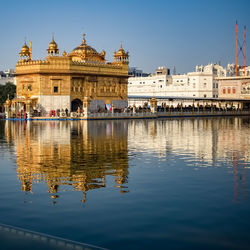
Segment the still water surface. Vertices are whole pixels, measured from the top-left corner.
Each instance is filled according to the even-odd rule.
[[[112,249],[249,249],[250,241],[250,118],[195,118],[193,119],[153,120],[110,121],[60,121],[24,122],[0,121],[0,223],[14,226],[42,233]]]

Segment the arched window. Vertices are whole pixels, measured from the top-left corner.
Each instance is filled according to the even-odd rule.
[[[228,88],[228,94],[231,94],[231,88]]]
[[[226,90],[227,89],[223,88],[223,94],[226,94]]]
[[[235,94],[236,92],[236,88],[233,88],[232,93]]]

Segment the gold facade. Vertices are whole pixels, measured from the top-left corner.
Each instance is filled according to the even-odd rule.
[[[64,97],[69,99],[70,104],[77,99],[81,102],[87,98],[91,101],[96,100],[103,100],[105,104],[112,104],[113,101],[127,101],[128,57],[128,53],[123,50],[122,45],[119,51],[114,53],[114,62],[106,62],[105,56],[106,52],[103,50],[100,54],[93,48],[86,44],[85,34],[82,43],[82,44],[68,54],[64,51],[62,56],[59,56],[59,50],[57,45],[53,38],[47,50],[48,55],[45,60],[31,60],[31,43],[29,48],[25,42],[20,53],[20,59],[16,65],[17,99],[13,102],[24,102],[29,98],[32,102],[33,109],[38,104],[46,106],[42,101],[42,97]],[[44,108],[48,110],[49,106]],[[70,109],[71,107],[66,107]]]

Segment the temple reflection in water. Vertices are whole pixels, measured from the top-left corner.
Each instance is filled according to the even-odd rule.
[[[106,175],[114,176],[115,187],[119,188],[121,193],[128,192],[127,186],[123,185],[127,183],[128,173],[127,124],[113,121],[107,122],[102,121],[88,122],[21,122],[10,122],[6,121],[5,132],[6,137],[9,141],[13,141],[16,146],[17,162],[17,173],[22,186],[22,190],[26,192],[32,192],[33,185],[38,182],[43,181],[47,182],[48,186],[48,191],[53,199],[58,198],[58,193],[61,186],[65,186],[72,185],[74,190],[83,191],[83,197],[82,202],[85,202],[86,196],[86,192],[91,189],[101,188],[106,186]]]
[[[250,157],[249,143],[250,139],[248,123],[248,118],[210,118],[194,119],[152,120],[108,121],[87,121],[21,122],[15,122],[5,121],[5,138],[16,145],[17,165],[17,173],[22,186],[22,191],[31,192],[35,183],[45,181],[48,186],[48,191],[53,199],[58,198],[61,189],[72,186],[74,190],[83,192],[83,203],[86,198],[86,191],[93,189],[107,187],[107,176],[113,176],[112,185],[123,193],[128,192],[129,160],[136,159],[142,166],[145,159],[155,157],[159,160],[167,161],[171,155],[185,161],[186,166],[192,166],[196,168],[218,166],[223,161],[233,173],[232,183],[234,183],[233,200],[246,198],[245,185],[246,181],[245,174],[245,166],[249,163]],[[138,152],[144,154],[145,158],[137,158]]]

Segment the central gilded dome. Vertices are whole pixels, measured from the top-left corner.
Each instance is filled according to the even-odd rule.
[[[105,63],[105,51],[103,51],[100,53],[98,53],[95,49],[90,46],[86,44],[85,35],[84,33],[83,36],[82,44],[77,47],[71,51],[68,55],[68,56],[72,57],[73,62],[74,61],[78,61],[91,62]]]

